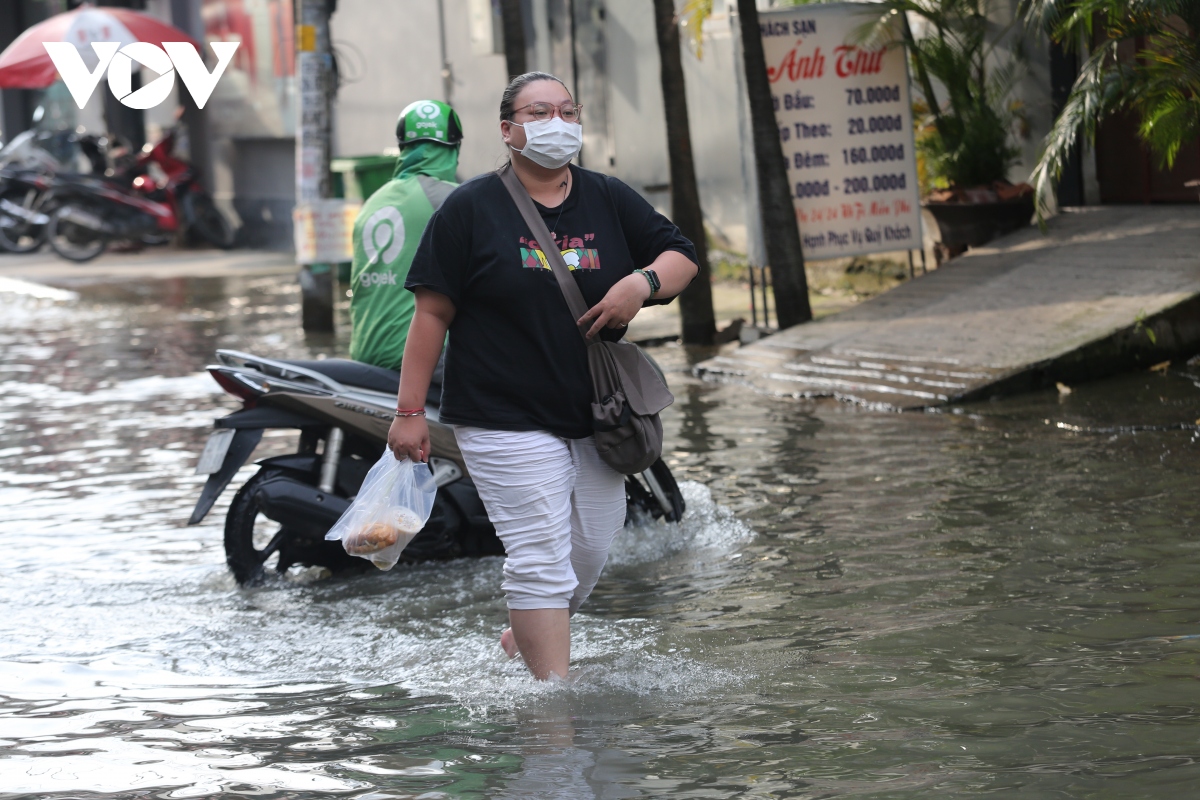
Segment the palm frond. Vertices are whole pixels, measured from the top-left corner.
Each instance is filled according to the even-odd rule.
[[[689,44],[698,59],[703,59],[703,23],[713,13],[713,0],[686,0],[679,14],[679,23],[682,36]]]
[[[1110,42],[1094,51],[1082,68],[1064,105],[1043,144],[1043,152],[1029,179],[1035,188],[1039,224],[1043,224],[1045,215],[1050,211],[1050,199],[1080,137],[1089,144],[1094,141],[1096,131],[1101,121],[1122,104],[1123,94],[1115,84],[1120,83],[1124,77],[1119,70],[1114,71],[1118,42]]]
[[[1030,30],[1048,33],[1058,28],[1065,15],[1070,14],[1069,9],[1075,0],[1022,0],[1018,8],[1018,17],[1024,20]]]
[[[1151,112],[1143,116],[1139,128],[1139,135],[1153,151],[1162,169],[1171,169],[1183,144],[1200,136],[1200,98],[1177,92],[1157,99]]]
[[[1200,137],[1200,0],[1022,0],[1021,9],[1031,27],[1036,27],[1067,48],[1103,37],[1081,70],[1066,103],[1045,140],[1042,155],[1030,178],[1035,185],[1039,222],[1048,210],[1049,200],[1072,151],[1081,137],[1091,143],[1101,121],[1118,108],[1129,108],[1139,116],[1138,134],[1156,156],[1161,167],[1170,168],[1184,143]],[[1117,58],[1119,43],[1135,41],[1138,49],[1131,60],[1123,62]]]

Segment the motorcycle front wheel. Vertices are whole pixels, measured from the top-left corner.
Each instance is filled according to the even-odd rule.
[[[231,225],[208,194],[200,191],[190,191],[183,197],[183,209],[189,232],[203,240],[221,249],[228,249],[233,246],[235,234]]]
[[[46,236],[53,250],[62,257],[78,263],[90,261],[103,253],[108,245],[107,238],[101,233],[71,221],[67,216],[70,210],[70,206],[63,206],[50,215],[50,221],[47,225]]]
[[[46,242],[47,225],[34,224],[0,212],[0,216],[11,219],[12,225],[0,224],[0,248],[12,253],[29,253],[37,250]],[[29,197],[32,189],[14,187],[0,193],[0,200],[5,200],[23,208],[37,210],[41,197]]]

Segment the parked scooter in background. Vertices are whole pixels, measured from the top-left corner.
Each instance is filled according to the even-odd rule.
[[[176,132],[172,129],[154,146],[147,145],[133,163],[131,185],[134,191],[152,200],[169,203],[175,211],[176,217],[184,222],[186,234],[220,248],[227,248],[233,245],[235,233],[230,223],[216,206],[211,196],[200,185],[196,171],[190,163],[175,156]]]
[[[0,247],[11,252],[24,253],[36,251],[46,241],[50,216],[58,202],[53,191],[64,183],[89,175],[96,178],[111,177],[115,172],[109,154],[122,151],[122,146],[109,138],[79,130],[29,131],[20,133],[0,151]],[[125,168],[128,172],[133,166],[132,158]],[[131,175],[124,179],[127,185],[133,179]]]
[[[172,155],[176,136],[171,132],[155,145],[145,147],[130,166],[107,176],[58,174],[48,200],[47,237],[53,249],[60,255],[72,261],[83,262],[96,258],[114,241],[122,240],[148,244],[163,244],[181,232],[223,248],[233,246],[234,230],[198,182],[197,175],[191,164]]]
[[[293,565],[322,566],[334,571],[366,568],[365,560],[345,554],[341,542],[324,540],[324,536],[350,504],[368,472],[383,453],[393,415],[400,373],[351,360],[289,361],[269,359],[229,350],[217,351],[218,362],[207,369],[223,390],[242,401],[243,408],[218,420],[197,465],[197,473],[209,476],[188,524],[199,524],[252,453],[267,428],[298,430],[299,436],[295,453],[259,460],[259,471],[239,488],[226,515],[224,541],[227,565],[240,585],[263,579],[273,560],[274,571],[281,574]],[[441,380],[436,373],[425,404],[432,452],[429,462],[439,490],[427,525],[405,549],[401,560],[412,561],[504,554],[468,472],[450,427],[439,422]],[[626,476],[627,524],[642,519],[680,520],[685,510],[684,499],[667,465],[660,460],[639,476]]]
[[[178,222],[169,205],[138,197],[120,187],[113,181],[88,175],[63,175],[56,176],[48,203],[52,205],[47,226],[47,237],[53,250],[65,259],[81,263],[92,260],[102,254],[114,239],[141,242],[145,239],[155,242],[177,230]]]
[[[15,253],[35,252],[45,242],[46,228],[49,218],[45,213],[45,200],[53,182],[53,175],[64,171],[64,165],[54,153],[62,153],[69,145],[68,140],[75,136],[74,132],[66,131],[51,132],[28,130],[19,134],[0,150],[0,248]]]
[[[63,162],[50,150],[61,150],[61,144],[51,145],[50,139],[59,140],[73,136],[72,132],[65,131],[57,132],[42,132],[34,130],[28,130],[19,134],[0,149],[0,167],[21,170],[38,170],[46,172],[58,172],[64,170]]]
[[[49,216],[44,213],[44,201],[52,185],[53,178],[37,170],[0,168],[0,248],[13,253],[28,253],[36,251],[44,244]]]

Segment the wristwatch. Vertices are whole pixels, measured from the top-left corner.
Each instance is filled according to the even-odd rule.
[[[661,283],[659,278],[654,270],[649,268],[644,271],[651,280],[652,288],[651,297],[653,297],[661,290]]]
[[[633,272],[642,274],[648,281],[651,289],[650,298],[654,298],[661,287],[661,283],[657,275],[653,269],[648,268],[646,269],[638,269]]]

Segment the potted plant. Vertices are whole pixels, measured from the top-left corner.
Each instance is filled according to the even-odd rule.
[[[884,0],[880,5],[885,11],[867,36],[887,36],[907,49],[923,102],[915,104],[918,115],[917,149],[927,193],[925,206],[937,221],[944,249],[954,254],[1030,223],[1034,213],[1032,188],[1026,184],[1012,185],[1006,177],[1020,152],[1012,143],[1014,133],[1024,122],[1020,105],[1009,99],[1022,68],[1018,55],[1002,56],[997,47],[1009,31],[995,28],[995,0]],[[923,36],[915,36],[908,15],[921,22]]]

